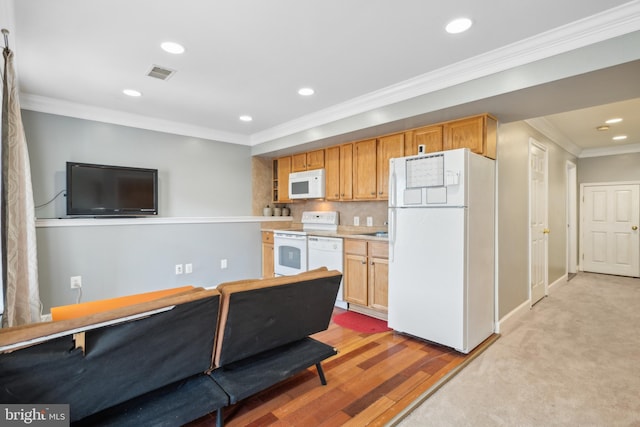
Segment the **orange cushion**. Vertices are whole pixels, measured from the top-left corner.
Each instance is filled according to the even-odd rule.
[[[114,298],[62,306],[51,308],[52,321],[66,320],[90,315],[96,313],[108,311],[117,308],[154,300],[170,295],[175,294],[193,289],[193,286],[185,286],[181,287],[138,294]]]

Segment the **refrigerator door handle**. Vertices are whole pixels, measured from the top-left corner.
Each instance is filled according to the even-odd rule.
[[[395,237],[396,233],[396,224],[395,209],[389,209],[388,218],[389,223],[388,225],[389,235],[388,233],[389,247],[389,262],[393,262],[394,258]]]
[[[389,193],[389,206],[397,207],[396,192],[396,174],[394,164],[392,158],[390,166],[391,173],[389,176],[389,185],[388,189]]]

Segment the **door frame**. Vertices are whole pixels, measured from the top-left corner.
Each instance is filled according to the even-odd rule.
[[[566,213],[567,217],[566,221],[567,225],[566,246],[566,274],[577,273],[579,264],[578,241],[578,229],[577,210],[578,206],[577,183],[577,165],[571,161],[566,161],[566,192],[567,190]]]
[[[610,182],[589,182],[581,183],[580,186],[579,202],[580,208],[580,220],[579,224],[580,228],[579,247],[579,262],[578,267],[579,271],[584,271],[583,268],[582,261],[584,258],[584,249],[583,245],[584,239],[583,233],[584,227],[584,188],[588,186],[605,186],[628,185],[640,185],[640,181],[614,181]]]
[[[532,196],[532,179],[531,156],[532,148],[535,147],[544,152],[545,159],[544,172],[544,184],[546,196],[544,218],[545,227],[548,227],[548,209],[549,203],[548,199],[549,195],[549,181],[548,177],[549,161],[549,155],[548,148],[534,138],[530,137],[528,147],[528,243],[528,293],[530,308],[540,300],[532,302],[532,258],[531,243],[532,239],[531,222],[532,216],[531,212],[532,206],[531,200]],[[549,289],[548,276],[548,234],[544,241],[544,257],[545,261],[544,278],[544,296],[548,296]]]

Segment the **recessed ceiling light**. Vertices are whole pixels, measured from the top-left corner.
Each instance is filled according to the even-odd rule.
[[[253,120],[251,116],[247,115],[242,115],[238,118],[242,121],[247,122],[251,122]]]
[[[621,118],[614,118],[612,119],[606,120],[605,123],[609,124],[613,124],[618,123],[623,121],[623,119]]]
[[[472,21],[468,18],[458,18],[451,21],[446,25],[445,30],[451,34],[455,34],[463,32],[468,30],[472,25]]]
[[[165,51],[172,54],[180,54],[184,53],[185,49],[183,46],[177,43],[173,42],[164,42],[161,44],[161,48]]]
[[[309,96],[314,94],[315,93],[314,89],[307,87],[306,87],[298,90],[298,94],[304,96]]]
[[[616,141],[623,140],[627,139],[627,136],[625,135],[617,135],[619,136],[614,136],[612,139]]]
[[[132,89],[124,89],[123,92],[126,95],[132,97],[138,97],[142,96],[142,93],[139,91]]]
[[[610,127],[605,125],[601,125],[596,128],[596,130],[601,131],[605,131],[610,129]]]

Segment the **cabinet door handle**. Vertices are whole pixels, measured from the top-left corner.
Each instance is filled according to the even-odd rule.
[[[364,260],[360,262],[362,263],[360,264],[366,264],[366,261]]]
[[[632,226],[632,230],[636,231],[637,229],[638,231],[638,226]]]

